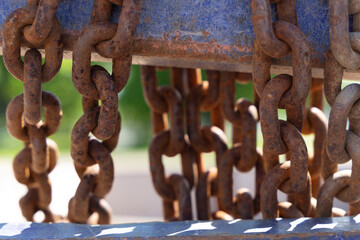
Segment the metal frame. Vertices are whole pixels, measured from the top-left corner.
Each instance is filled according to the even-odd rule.
[[[186,1],[170,0],[166,1],[158,0],[143,0],[142,14],[133,47],[133,64],[163,66],[173,66],[189,68],[197,68],[232,71],[251,72],[251,64],[254,35],[251,20],[250,0],[228,0]],[[296,0],[299,26],[308,37],[312,48],[313,77],[322,77],[325,54],[329,46],[329,35],[328,2],[321,0]],[[65,47],[68,51],[71,51],[81,29],[89,24],[92,8],[93,0],[62,0],[59,5],[58,16],[65,31],[64,35]],[[1,0],[0,5],[0,31],[7,16],[14,10],[26,5],[26,0]],[[291,73],[291,58],[274,60],[273,73]],[[345,78],[352,79],[359,79],[358,74],[352,74],[346,71]],[[93,61],[111,61],[94,54]],[[116,21],[120,11],[120,8],[114,10],[112,20]],[[71,53],[67,52],[64,57],[71,58]],[[273,15],[276,20],[276,10]]]
[[[8,223],[4,224],[0,224],[0,239],[8,239],[12,238],[21,239],[85,239],[94,238],[119,239],[226,239],[310,239],[360,239],[360,214],[356,217],[326,218],[310,219],[312,218],[265,220],[244,220],[222,221],[203,221],[169,222],[167,223],[161,222],[107,225],[92,225],[59,223],[55,224],[35,223],[20,223],[14,224]]]

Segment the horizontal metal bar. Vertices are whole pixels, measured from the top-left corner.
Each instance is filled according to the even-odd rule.
[[[171,66],[212,69],[219,70],[252,72],[251,64],[254,35],[251,19],[250,0],[209,0],[205,1],[195,0],[143,0],[142,15],[139,23],[133,48],[134,58],[133,63],[160,66]],[[313,73],[313,77],[323,77],[322,69],[325,58],[325,54],[329,46],[329,35],[328,2],[323,0],[296,0],[298,22],[299,26],[307,36],[311,44]],[[59,5],[58,16],[65,32],[64,36],[66,49],[71,51],[80,31],[89,24],[94,0],[62,0]],[[12,11],[26,5],[27,0],[1,0],[0,5],[0,28],[1,30],[6,18]],[[291,58],[273,60],[273,73],[287,71],[291,65]],[[119,7],[114,9],[112,16],[112,21],[116,22],[121,10]],[[345,74],[345,78],[358,79],[360,74]],[[94,54],[93,61],[110,61]],[[273,7],[273,18],[276,19],[275,5]],[[64,57],[71,57],[70,53]]]
[[[162,238],[171,239],[275,239],[310,239],[360,239],[360,215],[357,217],[328,218],[316,219],[305,218],[293,219],[259,220],[208,221],[201,221],[171,222],[167,223],[159,222],[110,225],[93,225],[59,223],[55,224],[33,223],[16,223],[18,224],[6,223],[0,224],[0,239],[7,239],[12,238],[21,239],[71,239],[75,238],[80,239],[97,238],[120,239],[158,239]]]

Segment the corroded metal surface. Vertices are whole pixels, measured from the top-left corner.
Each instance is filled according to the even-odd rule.
[[[360,213],[360,193],[359,186],[360,182],[359,175],[360,170],[359,165],[360,128],[359,121],[359,113],[360,85],[353,83],[342,88],[342,80],[344,69],[360,69],[360,54],[356,51],[357,47],[351,44],[355,38],[356,42],[360,38],[356,35],[360,30],[360,2],[355,0],[347,1],[338,1],[330,0],[330,38],[331,42],[327,56],[325,68],[325,74],[324,87],[326,97],[331,107],[329,118],[328,130],[323,152],[323,172],[325,182],[320,188],[318,197],[317,214],[318,217],[327,217],[331,216],[332,199],[335,197],[344,202],[349,203],[349,208],[348,215],[354,215]],[[352,169],[348,171],[341,171],[337,172],[337,164],[342,164],[352,160]],[[353,33],[349,33],[349,25],[348,14],[353,14]],[[347,129],[347,122],[350,123]]]
[[[201,69],[185,68],[170,68],[171,85],[158,87],[156,71],[161,69],[154,66],[142,66],[141,71],[144,94],[152,115],[154,136],[149,147],[150,172],[155,189],[162,199],[165,221],[194,220],[191,191],[196,186],[196,199],[197,219],[206,220],[231,220],[228,225],[237,224],[236,218],[252,219],[260,210],[264,219],[299,218],[290,223],[292,232],[296,225],[315,217],[345,216],[346,211],[332,207],[334,197],[349,204],[349,215],[360,214],[360,162],[359,153],[360,139],[359,110],[360,84],[350,84],[341,89],[343,69],[357,69],[360,55],[356,52],[360,29],[360,0],[341,1],[330,0],[330,26],[331,44],[325,62],[325,80],[312,78],[311,66],[316,64],[316,55],[311,60],[311,39],[301,27],[295,0],[251,0],[251,19],[255,35],[253,53],[248,48],[236,54],[236,63],[252,58],[252,73],[254,92],[254,103],[243,98],[236,100],[236,83],[245,84],[251,80],[250,74],[210,70],[206,71],[207,80],[203,81]],[[136,35],[136,30],[141,16],[142,0],[95,0],[90,23],[82,29],[73,46],[73,61],[72,78],[75,89],[82,95],[83,114],[74,126],[71,137],[71,154],[80,183],[68,206],[68,219],[53,215],[49,207],[51,200],[51,186],[48,176],[56,164],[57,146],[46,138],[58,130],[62,114],[59,101],[53,94],[41,90],[42,84],[51,80],[59,70],[63,55],[62,29],[56,14],[60,0],[28,0],[26,5],[13,11],[4,22],[4,63],[9,72],[24,83],[24,93],[14,98],[8,106],[6,114],[8,132],[25,143],[25,148],[17,156],[13,165],[16,179],[28,187],[28,192],[20,201],[21,210],[28,221],[33,221],[33,215],[38,211],[43,211],[46,222],[68,221],[76,223],[110,224],[111,220],[111,208],[104,199],[113,186],[114,166],[111,155],[118,142],[121,126],[117,94],[122,91],[129,78],[134,43]],[[233,195],[233,167],[243,173],[256,168],[255,197],[245,188],[241,188]],[[181,156],[181,173],[167,176],[162,158]],[[99,65],[90,66],[94,49],[102,57],[112,59],[113,65],[112,75]],[[168,35],[163,36],[161,41],[180,42],[186,46],[185,58],[192,59],[192,37],[182,38],[183,32],[167,41]],[[283,73],[276,76],[271,76],[271,65],[288,61],[291,57],[293,75]],[[169,237],[195,230],[214,230],[213,222],[192,223],[188,229],[168,234]],[[323,85],[331,108],[327,131],[322,102]],[[313,156],[309,155],[302,134],[315,133]],[[256,149],[257,123],[260,119],[263,140],[263,152]],[[214,152],[215,167],[206,170],[203,154]],[[232,146],[228,145],[225,124],[228,120],[233,127]],[[352,170],[337,171],[337,164],[345,163],[352,159]],[[117,24],[111,22],[112,12],[120,4],[121,10]],[[265,233],[273,227],[247,229],[244,233]],[[348,34],[348,12],[353,13],[353,34]],[[22,45],[31,46],[22,61],[20,51]],[[277,195],[279,190],[286,194],[287,201],[279,203]],[[215,197],[218,205],[214,213],[210,206],[210,197]],[[203,125],[202,118],[204,112],[210,113],[210,122]],[[45,48],[45,61],[43,65],[38,48]],[[196,56],[211,59],[213,53],[203,52]],[[286,121],[279,118],[279,108],[286,111]],[[196,40],[208,44],[215,44],[204,39]],[[243,40],[232,46],[236,50]],[[43,106],[45,121],[41,122]],[[311,92],[309,107],[306,100]],[[221,6],[213,3],[212,9]],[[285,161],[279,159],[285,153]],[[320,176],[324,182],[320,187]],[[349,118],[349,131],[346,123]],[[277,8],[273,11],[273,2]]]
[[[51,185],[48,176],[55,166],[57,160],[58,152],[56,144],[46,138],[56,132],[59,127],[62,113],[59,99],[51,93],[42,90],[42,84],[52,80],[60,69],[63,57],[62,27],[57,17],[57,11],[60,0],[29,0],[8,15],[4,24],[3,35],[4,44],[3,49],[5,66],[13,76],[24,83],[24,93],[14,98],[9,104],[6,111],[7,127],[10,134],[14,137],[24,142],[25,148],[16,156],[13,167],[16,178],[19,182],[27,186],[28,192],[19,202],[24,217],[29,221],[34,221],[33,217],[36,212],[41,211],[45,214],[44,222],[71,221],[69,222],[107,224],[111,223],[111,209],[104,198],[112,188],[114,176],[114,168],[111,153],[117,146],[121,125],[121,118],[118,109],[118,94],[125,86],[129,77],[132,57],[132,44],[141,13],[142,0],[127,0],[114,3],[123,5],[119,20],[120,24],[110,23],[110,18],[113,0],[95,0],[91,24],[83,30],[76,42],[73,54],[73,82],[75,87],[82,96],[82,103],[84,114],[78,121],[72,131],[71,144],[71,154],[80,183],[75,195],[69,202],[68,220],[53,214],[49,207],[51,200]],[[102,66],[91,66],[91,52],[95,45],[101,56],[112,58],[114,70],[111,76]],[[21,58],[21,48],[24,43],[32,48],[25,53],[24,62]],[[43,65],[39,48],[45,48],[45,61]],[[42,119],[42,107],[46,108],[44,114],[44,123]],[[95,212],[95,219],[89,220]],[[89,136],[91,132],[96,139]]]
[[[95,0],[90,25],[84,28],[75,45],[73,56],[72,80],[76,89],[82,96],[83,115],[74,126],[71,139],[71,153],[77,173],[80,179],[80,183],[74,197],[70,200],[68,216],[70,222],[84,223],[107,224],[111,223],[111,209],[104,198],[111,190],[114,179],[114,166],[111,154],[117,145],[121,128],[121,117],[118,108],[118,93],[123,90],[129,78],[132,55],[131,47],[140,16],[142,0],[125,0],[121,2],[122,8],[118,25],[109,22],[110,14],[114,5],[109,0]],[[101,56],[113,59],[113,72],[111,76],[103,67],[97,65],[91,66],[91,50],[96,46]],[[93,214],[98,215],[96,220],[91,219]],[[90,137],[91,132],[95,138]]]
[[[251,0],[252,16],[255,32],[255,52],[253,62],[253,69],[254,87],[260,99],[259,107],[261,127],[264,141],[263,149],[264,161],[264,167],[266,175],[261,185],[260,196],[260,208],[264,218],[311,216],[311,190],[307,147],[301,133],[303,127],[304,113],[303,109],[311,86],[311,72],[310,49],[309,43],[305,34],[297,25],[297,10],[292,7],[283,9],[283,1],[277,1],[279,21],[271,22],[270,0]],[[293,59],[293,76],[283,73],[272,78],[270,72],[271,60],[275,58],[283,58],[291,54]],[[288,202],[279,203],[277,197],[278,189],[288,195]],[[285,109],[287,117],[286,121],[279,119],[278,109]],[[279,161],[279,155],[286,154],[285,162]],[[288,0],[290,6],[294,4],[295,0]]]
[[[29,1],[25,7],[17,9],[9,15],[5,22],[3,35],[5,40],[4,51],[4,62],[7,69],[14,77],[23,82],[24,93],[17,96],[9,103],[6,112],[7,128],[9,133],[15,138],[24,142],[25,147],[15,158],[13,165],[14,174],[19,183],[26,185],[28,191],[26,195],[20,199],[19,204],[23,215],[27,221],[34,221],[35,212],[42,211],[45,215],[44,222],[60,221],[61,217],[54,215],[49,208],[52,197],[52,189],[48,175],[55,167],[58,156],[58,149],[55,142],[47,138],[58,130],[62,115],[60,101],[54,94],[42,90],[42,83],[48,82],[56,75],[60,68],[63,56],[63,45],[61,39],[61,27],[56,17],[56,13],[59,0],[39,1]],[[34,46],[26,52],[23,63],[20,56],[21,38],[22,31],[28,38],[29,43]],[[39,42],[45,46],[45,62],[42,66],[41,55],[36,48]],[[45,118],[42,122],[42,107],[46,108],[44,114]]]
[[[162,0],[148,0],[143,3],[141,17],[133,46],[134,59],[133,63],[138,64],[205,68],[209,69],[251,72],[251,57],[253,53],[252,43],[254,38],[253,26],[251,20],[250,0],[240,1],[229,0],[221,1],[183,1],[169,0],[164,5]],[[313,68],[320,68],[324,65],[325,55],[329,45],[329,37],[328,33],[329,25],[329,10],[327,1],[317,0],[311,1],[302,0],[296,1],[297,15],[297,21],[299,26],[308,38],[311,46]],[[64,29],[64,33],[67,37],[65,43],[65,50],[72,50],[80,30],[89,24],[94,0],[62,0],[59,5],[58,17]],[[17,8],[25,4],[27,0],[19,0],[15,1],[5,0],[0,2],[0,30],[7,15]],[[274,61],[273,71],[277,72],[278,66],[290,66],[289,58]],[[112,21],[117,22],[120,11],[119,7],[112,12]],[[317,69],[312,73],[321,78],[322,72]],[[272,20],[278,18],[272,5]],[[107,61],[103,58],[93,58],[98,60]],[[65,53],[66,57],[70,58],[69,54]],[[225,17],[222,12],[227,12]]]

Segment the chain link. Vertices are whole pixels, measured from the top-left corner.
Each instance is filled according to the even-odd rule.
[[[249,101],[245,99],[240,99],[234,104],[235,92],[235,80],[241,83],[245,83],[250,79],[251,81],[251,76],[244,74],[237,74],[229,72],[222,72],[220,85],[222,108],[226,119],[232,123],[233,127],[233,147],[222,156],[219,168],[219,198],[221,209],[230,214],[236,218],[251,219],[260,211],[260,189],[261,183],[265,175],[264,171],[262,154],[256,148],[256,127],[258,119],[258,112],[256,107]],[[242,188],[237,191],[235,198],[233,198],[233,165],[241,172],[248,172],[254,167],[256,168],[255,179],[255,197],[252,199],[250,192],[247,188]]]
[[[74,161],[76,171],[80,179],[80,183],[74,197],[70,200],[68,217],[71,222],[107,224],[111,223],[111,208],[103,198],[111,191],[114,178],[114,168],[111,153],[117,145],[121,127],[121,118],[118,109],[118,94],[125,86],[129,76],[132,56],[130,47],[132,43],[140,16],[141,0],[124,0],[123,2],[103,0],[95,0],[91,22],[89,26],[82,31],[75,45],[73,55],[73,82],[76,89],[82,96],[82,103],[84,114],[74,126],[71,139],[71,155]],[[91,67],[91,53],[94,48],[101,56],[113,58],[113,73],[111,76],[103,67],[96,65]],[[122,4],[122,10],[117,25],[109,22],[112,4]],[[91,132],[97,139],[88,136]],[[91,218],[96,212],[97,218]],[[99,99],[102,104],[99,106]]]
[[[259,107],[261,127],[264,141],[263,151],[264,157],[264,167],[267,174],[261,187],[261,210],[264,218],[275,218],[280,216],[285,217],[309,216],[311,209],[311,191],[307,148],[301,134],[304,116],[303,105],[309,92],[311,83],[310,46],[305,34],[297,27],[296,10],[294,1],[284,1],[252,0],[251,4],[252,10],[252,18],[255,35],[253,63],[253,69],[254,87],[260,99]],[[282,74],[272,78],[270,77],[271,58],[284,57],[292,52],[293,76]],[[277,3],[279,18],[278,22],[271,22],[270,3]],[[290,202],[277,204],[277,192],[278,188],[287,194]],[[278,108],[286,109],[287,121],[278,120]],[[289,160],[279,165],[279,160],[278,156],[286,153]]]
[[[199,181],[196,191],[197,203],[197,210],[198,218],[202,220],[207,220],[219,217],[229,218],[228,214],[224,214],[219,201],[219,191],[218,170],[212,170],[205,171],[205,163],[202,154],[213,152],[215,153],[216,167],[218,169],[223,155],[227,149],[227,139],[221,122],[220,127],[215,126],[213,121],[211,126],[201,126],[201,111],[211,111],[213,116],[217,110],[223,108],[220,104],[220,95],[219,88],[220,74],[218,73],[207,71],[208,80],[203,82],[200,75],[195,78],[189,79],[189,83],[190,91],[186,101],[187,133],[188,133],[191,145],[194,148],[198,155],[197,162]],[[211,195],[218,199],[218,209],[215,213],[211,213],[210,200]],[[207,203],[207,207],[201,207],[204,201]],[[222,119],[222,113],[217,117]],[[210,191],[205,190],[210,188]],[[212,120],[216,120],[214,117]]]
[[[304,123],[302,131],[304,135],[314,134],[315,136],[313,145],[314,151],[312,155],[309,154],[309,170],[311,177],[312,196],[316,199],[321,185],[321,177],[322,151],[324,144],[327,132],[327,120],[325,115],[322,110],[323,110],[323,79],[312,78],[312,85],[310,93],[310,100],[309,107],[305,106],[304,115]]]
[[[311,79],[311,47],[304,32],[298,27],[295,0],[251,0],[252,21],[255,35],[253,54],[252,74],[206,70],[207,80],[203,82],[200,69],[170,68],[171,86],[158,87],[156,67],[141,66],[141,75],[144,97],[150,108],[154,136],[149,147],[150,172],[155,189],[162,199],[164,219],[169,221],[194,219],[191,193],[195,190],[197,219],[202,220],[220,219],[229,220],[236,218],[252,219],[260,210],[264,218],[324,217],[360,214],[360,160],[358,156],[360,127],[360,84],[350,84],[342,88],[343,70],[356,70],[360,68],[360,5],[358,0],[329,0],[330,22],[330,47],[326,57],[324,79]],[[83,114],[73,128],[71,139],[71,154],[80,183],[68,206],[68,219],[53,214],[50,208],[52,190],[49,175],[55,167],[59,155],[56,143],[48,138],[58,130],[62,116],[60,101],[54,94],[42,90],[42,84],[54,79],[61,66],[63,57],[62,28],[56,15],[60,0],[28,0],[27,5],[12,12],[5,21],[3,32],[5,66],[14,77],[23,82],[23,92],[9,103],[6,112],[7,130],[15,138],[24,142],[25,148],[14,158],[13,167],[16,180],[28,188],[28,192],[19,202],[23,216],[30,222],[38,210],[45,214],[44,222],[68,221],[77,223],[110,224],[112,216],[111,209],[105,198],[112,188],[114,177],[114,164],[111,154],[117,145],[121,128],[121,118],[118,108],[118,93],[122,91],[129,78],[132,59],[132,46],[141,13],[142,0],[95,0],[90,25],[82,30],[74,46],[72,78],[75,89],[82,95]],[[255,169],[255,195],[251,196],[249,188],[241,188],[233,194],[233,167],[242,173]],[[291,57],[293,74],[282,74],[272,77],[270,71],[272,59]],[[254,81],[254,102],[241,98],[235,102],[236,83],[246,84]],[[181,156],[181,173],[166,175],[163,160],[164,155],[168,157]],[[93,51],[106,58],[112,58],[112,75],[99,65],[91,66],[91,55]],[[314,152],[309,155],[302,134],[314,134]],[[115,4],[122,7],[117,24],[110,22],[111,11]],[[215,153],[215,167],[205,168],[204,153]],[[349,204],[349,212],[332,207],[334,197]],[[263,152],[257,148],[257,121],[260,121],[263,138]],[[328,125],[323,111],[323,91],[331,109]],[[232,126],[232,146],[228,148],[228,141],[225,132],[227,120]],[[338,164],[346,163],[352,159],[352,170],[338,171]],[[210,112],[210,125],[202,126],[202,112]],[[271,4],[276,4],[278,21],[272,22]],[[287,195],[287,201],[279,203],[277,197],[278,189]],[[218,202],[217,210],[212,212],[210,197],[215,197]],[[279,119],[278,109],[285,109],[286,121]],[[29,47],[22,61],[20,49],[23,45]],[[353,15],[353,32],[349,32],[349,14]],[[45,61],[42,65],[41,48],[45,49]],[[278,157],[284,154],[287,160],[281,162]],[[310,92],[310,102],[305,103]]]
[[[358,117],[359,113],[360,84],[352,84],[348,85],[342,89],[342,78],[344,69],[358,69],[360,66],[359,62],[360,58],[356,47],[352,46],[353,40],[357,38],[356,34],[360,29],[359,16],[359,3],[356,1],[329,1],[330,37],[330,47],[328,52],[324,69],[325,73],[324,89],[326,98],[331,107],[329,118],[328,132],[326,138],[325,150],[323,152],[323,163],[322,176],[325,182],[320,189],[317,208],[316,216],[327,217],[334,215],[331,210],[334,197],[350,204],[348,215],[354,215],[360,213],[359,176],[359,172],[358,149],[360,145]],[[337,164],[349,162],[347,161],[352,160],[352,170],[344,170],[337,172]],[[353,23],[353,27],[354,33],[349,33],[349,23],[348,14],[354,14]],[[347,130],[347,122],[349,119],[349,130]],[[346,213],[343,210],[342,215]]]
[[[163,198],[163,205],[164,219],[168,221],[181,220],[193,220],[190,193],[195,181],[194,170],[194,164],[196,160],[195,152],[190,145],[184,130],[183,96],[184,90],[181,85],[182,83],[182,72],[186,73],[180,69],[171,69],[172,74],[171,79],[172,86],[167,86],[157,87],[157,79],[155,67],[147,66],[143,66],[141,69],[142,82],[145,99],[151,109],[153,124],[153,131],[155,135],[149,147],[150,166],[153,183],[156,191]],[[162,155],[172,157],[181,154],[182,174],[173,174],[169,176],[165,176],[165,172],[162,160]],[[171,129],[169,126],[167,120],[167,115],[169,116]]]
[[[57,8],[59,1],[50,0],[46,1],[28,1],[27,6],[16,10],[7,17],[3,30],[4,42],[4,63],[10,73],[23,82],[24,93],[14,98],[9,104],[6,111],[7,129],[12,136],[24,142],[25,148],[15,157],[13,165],[14,174],[18,182],[27,186],[28,192],[19,202],[23,216],[29,221],[33,221],[36,212],[41,211],[45,214],[44,222],[53,222],[63,220],[60,216],[54,215],[49,208],[52,190],[48,175],[55,167],[58,157],[58,148],[55,142],[47,138],[58,130],[62,116],[61,108],[59,99],[50,92],[42,91],[42,84],[51,80],[58,72],[62,63],[63,47],[61,36],[62,32],[60,23],[56,17]],[[26,52],[23,63],[20,53],[23,35],[32,48]],[[41,55],[37,48],[45,47],[45,62],[42,66]],[[45,122],[42,122],[42,110],[44,106]]]

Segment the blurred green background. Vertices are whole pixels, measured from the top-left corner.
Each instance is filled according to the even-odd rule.
[[[125,88],[119,95],[119,110],[122,116],[122,128],[120,136],[118,150],[125,149],[135,150],[146,149],[151,140],[152,136],[150,117],[150,111],[144,100],[140,76],[140,66],[132,65],[130,78]],[[59,131],[50,137],[57,142],[61,152],[65,153],[70,151],[70,139],[72,127],[82,115],[81,100],[81,96],[75,89],[72,83],[71,76],[72,64],[72,60],[64,60],[59,74],[50,82],[43,84],[43,89],[52,92],[58,96],[62,104],[63,116],[62,122]],[[16,96],[22,93],[23,89],[23,84],[11,76],[6,69],[1,58],[0,63],[0,154],[3,156],[12,156],[18,152],[23,148],[23,143],[11,137],[6,130],[6,126],[5,113],[7,104]],[[237,84],[237,97],[241,96],[252,100],[253,96],[252,87],[252,83],[244,85]],[[166,85],[170,84],[170,74],[169,70],[157,71],[159,85]],[[101,65],[111,72],[111,63],[92,63]],[[202,119],[204,124],[209,123],[209,114],[204,113]],[[206,74],[203,70],[203,79],[206,79]]]

